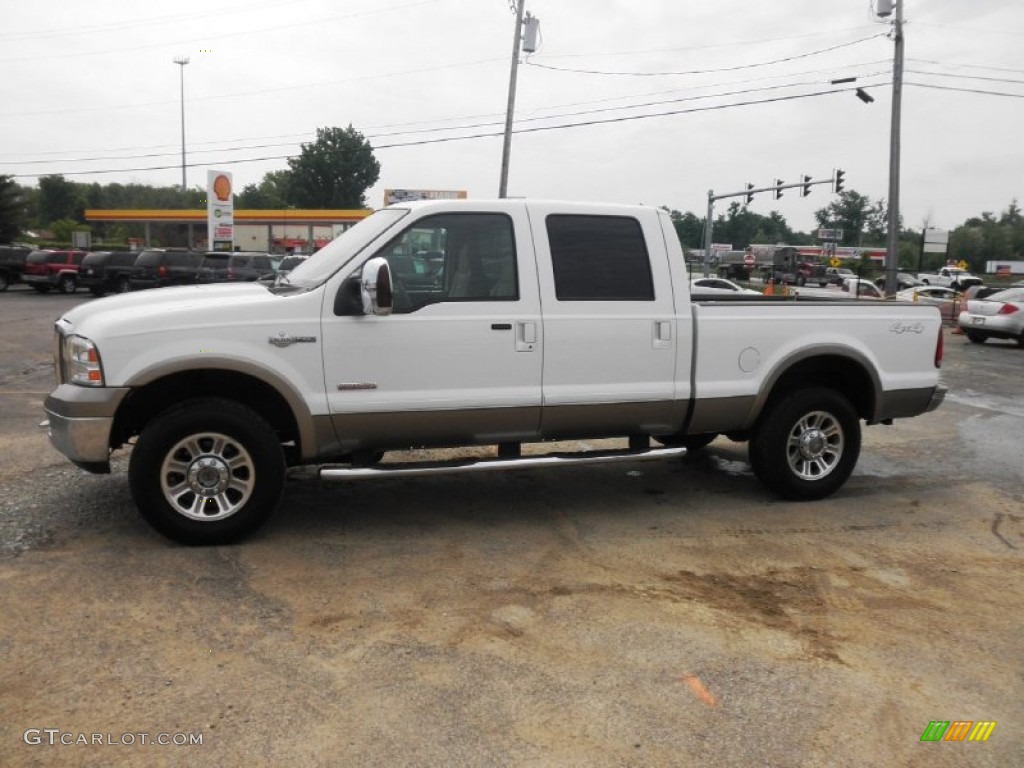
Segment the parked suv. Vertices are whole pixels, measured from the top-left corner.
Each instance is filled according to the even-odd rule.
[[[228,281],[254,281],[262,277],[275,275],[277,265],[280,261],[280,257],[274,257],[266,253],[248,252],[235,252],[230,255],[224,279]]]
[[[78,271],[87,252],[79,250],[35,250],[27,256],[22,280],[41,293],[45,293],[56,287],[64,294],[74,293],[78,285]]]
[[[86,254],[79,272],[79,284],[98,297],[110,292],[123,293],[130,289],[129,281],[133,266],[140,253],[133,251],[98,251]]]
[[[0,292],[5,291],[9,285],[18,282],[23,272],[27,256],[34,250],[30,247],[17,245],[0,245]]]
[[[203,253],[180,249],[146,249],[139,254],[132,269],[129,279],[130,290],[135,290],[197,283],[198,270],[203,257]]]

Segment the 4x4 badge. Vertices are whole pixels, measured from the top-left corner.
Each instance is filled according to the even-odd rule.
[[[294,343],[315,343],[317,340],[315,336],[293,336],[280,331],[277,335],[269,338],[269,343],[280,348],[286,347]]]

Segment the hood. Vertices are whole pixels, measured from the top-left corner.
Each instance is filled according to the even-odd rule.
[[[234,317],[236,321],[259,317],[266,307],[281,302],[282,298],[271,293],[261,284],[246,282],[160,288],[120,294],[90,301],[72,309],[59,319],[65,329],[89,337],[103,335],[110,330],[144,332],[148,329],[165,327],[173,317],[173,323],[191,326],[201,325],[215,314],[224,318],[226,308],[236,306],[238,310]]]

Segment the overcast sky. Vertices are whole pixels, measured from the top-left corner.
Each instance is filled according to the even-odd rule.
[[[188,185],[204,185],[208,167],[233,171],[236,190],[281,167],[319,127],[352,125],[370,140],[381,165],[380,182],[367,194],[370,207],[381,206],[384,188],[466,190],[472,198],[497,196],[515,17],[509,0],[239,0],[144,3],[137,0],[0,0],[0,172],[32,185],[39,174],[60,173],[74,181],[175,185],[181,182],[180,56],[191,60],[183,69]],[[539,51],[520,60],[509,196],[644,203],[704,214],[709,189],[724,193],[808,175],[819,181],[844,168],[847,187],[875,199],[887,198],[893,43],[869,0],[527,0],[526,9],[541,20]],[[1000,212],[1024,191],[1024,3],[1017,0],[907,0],[901,209],[906,227],[953,227],[984,211]],[[799,231],[814,228],[813,212],[833,199],[829,185],[820,185],[804,200],[792,189],[780,200],[758,194],[750,208],[763,215],[777,209]],[[851,90],[859,85],[875,99],[866,105]],[[829,85],[832,79],[856,76],[855,85]]]

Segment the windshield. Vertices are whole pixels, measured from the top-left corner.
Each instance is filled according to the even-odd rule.
[[[391,207],[376,212],[341,234],[325,247],[296,267],[285,277],[281,279],[280,283],[301,288],[312,288],[324,282],[342,266],[357,255],[368,245],[409,213],[408,209]]]

